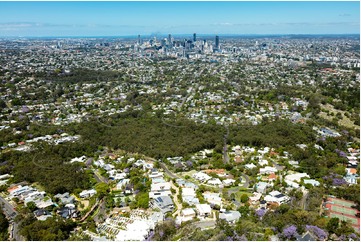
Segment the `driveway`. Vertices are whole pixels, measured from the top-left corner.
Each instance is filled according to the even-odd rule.
[[[182,205],[178,200],[179,188],[174,185],[172,181],[171,180],[171,184],[172,188],[176,191],[176,194],[174,196],[174,202],[177,208],[177,211],[172,214],[172,216],[176,215],[180,215],[180,211],[182,210]]]

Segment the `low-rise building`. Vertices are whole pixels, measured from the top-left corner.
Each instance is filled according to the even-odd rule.
[[[165,182],[163,183],[151,184],[151,191],[149,193],[149,198],[155,198],[161,196],[169,196],[171,195],[171,191],[170,190],[171,186],[169,182]]]
[[[80,193],[79,194],[80,197],[83,198],[88,198],[93,196],[97,193],[95,189],[92,189],[88,190],[84,190]]]
[[[240,212],[236,211],[227,211],[223,212],[222,214],[222,211],[219,215],[219,219],[223,219],[230,223],[235,223],[239,220],[241,216]]]
[[[196,210],[199,217],[207,217],[211,215],[211,208],[209,204],[196,204]]]
[[[174,208],[174,204],[172,200],[169,196],[159,196],[152,200],[152,202],[151,202],[154,208],[157,208],[164,214],[168,212],[172,212]]]

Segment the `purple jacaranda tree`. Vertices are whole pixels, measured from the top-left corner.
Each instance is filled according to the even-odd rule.
[[[258,217],[261,218],[266,214],[266,210],[264,209],[257,209],[259,210],[255,210],[257,211],[255,212]]]
[[[356,235],[356,234],[352,233],[347,236],[349,240],[359,241],[360,238]]]
[[[332,184],[335,186],[340,186],[348,183],[342,178],[333,178],[332,180]]]
[[[26,113],[30,111],[30,109],[26,106],[22,106],[21,112],[22,111],[24,113]]]
[[[318,240],[323,240],[327,239],[328,236],[326,232],[320,228],[316,226],[310,225],[306,225],[306,230],[307,230],[312,233],[316,236]]]
[[[289,226],[283,229],[282,236],[288,239],[290,239],[294,237],[298,234],[297,231],[297,227],[294,225],[290,225],[292,226]]]
[[[153,231],[151,231],[148,236],[146,240],[147,241],[152,241],[153,236],[154,238],[155,232]]]

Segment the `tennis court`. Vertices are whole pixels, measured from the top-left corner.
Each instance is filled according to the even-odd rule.
[[[335,204],[342,206],[351,208],[351,206],[355,205],[353,202],[347,201],[336,199],[331,199],[329,200]]]
[[[351,223],[351,224],[355,225],[356,224],[357,226],[358,222],[357,218],[353,217],[355,218],[351,218],[347,216],[339,214],[331,213],[330,217],[332,218],[335,217],[341,219],[339,220],[348,221],[348,219]]]
[[[355,215],[357,212],[354,210],[348,208],[336,206],[332,206],[331,210],[336,212],[341,213],[352,216],[356,216]]]

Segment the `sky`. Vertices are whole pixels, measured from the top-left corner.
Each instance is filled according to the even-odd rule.
[[[239,35],[262,34],[360,34],[360,4],[357,0],[352,2],[0,2],[0,36],[115,36],[165,34],[235,34]]]

